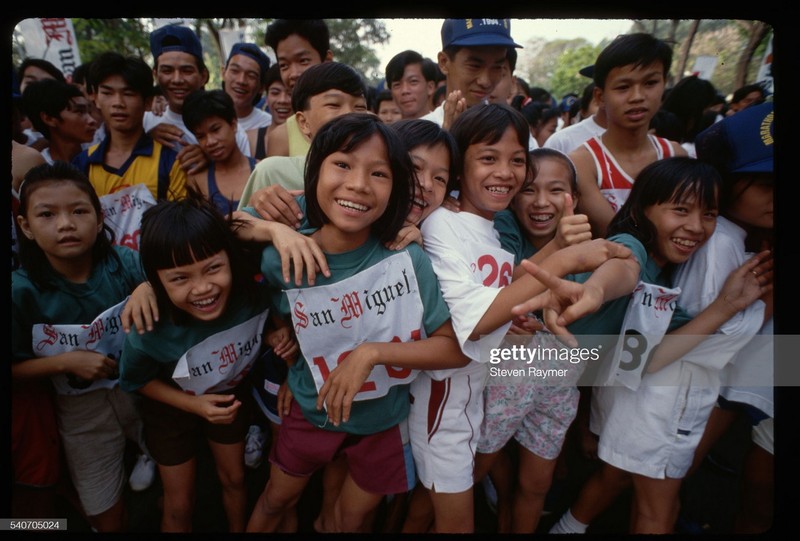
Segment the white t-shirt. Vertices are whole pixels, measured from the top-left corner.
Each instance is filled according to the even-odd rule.
[[[240,117],[237,119],[239,128],[245,131],[269,126],[272,122],[272,118],[271,114],[256,107],[254,107],[250,114],[244,117]]]
[[[567,155],[579,147],[587,140],[595,136],[603,135],[605,129],[595,121],[595,114],[587,118],[576,124],[568,126],[556,132],[545,141],[544,147],[558,150]]]

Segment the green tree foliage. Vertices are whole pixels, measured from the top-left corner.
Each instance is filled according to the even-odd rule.
[[[390,36],[384,23],[376,19],[326,19],[330,32],[332,49],[334,60],[350,65],[364,75],[370,84],[376,85],[383,77],[380,62],[374,50],[374,46],[387,42]]]
[[[556,67],[550,81],[549,89],[554,96],[559,98],[569,93],[574,93],[580,96],[587,84],[591,83],[591,79],[579,74],[579,70],[593,64],[602,47],[587,44],[576,48],[568,48],[557,58]]]
[[[104,51],[117,51],[123,54],[137,55],[148,59],[150,55],[149,46],[149,32],[153,26],[151,19],[131,18],[107,19],[93,19],[73,18],[72,22],[77,38],[80,55],[83,62],[89,61]]]

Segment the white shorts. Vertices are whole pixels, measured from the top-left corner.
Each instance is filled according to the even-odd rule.
[[[488,364],[473,361],[446,379],[434,380],[423,370],[412,383],[410,389],[412,403],[409,416],[409,428],[412,451],[419,480],[427,489],[442,493],[461,493],[473,486],[474,460],[483,414],[483,391],[488,373]]]

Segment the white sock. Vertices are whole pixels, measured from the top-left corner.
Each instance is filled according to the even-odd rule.
[[[549,531],[552,534],[584,534],[589,525],[579,521],[572,515],[571,510],[568,509],[562,516],[558,522],[553,525]]]

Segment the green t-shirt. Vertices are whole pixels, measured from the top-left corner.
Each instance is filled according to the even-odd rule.
[[[107,309],[123,301],[145,278],[140,266],[138,252],[126,247],[114,246],[113,250],[120,259],[111,256],[95,265],[88,280],[84,283],[73,283],[54,272],[49,275],[54,287],[41,290],[31,281],[25,269],[18,269],[12,273],[12,320],[11,325],[12,357],[15,362],[34,358],[32,342],[32,325],[45,323],[58,324],[88,324]],[[105,332],[125,332],[120,328],[112,328]]]
[[[519,265],[523,259],[531,257],[537,250],[529,241],[523,233],[519,224],[512,211],[507,210],[503,210],[495,213],[493,221],[495,230],[499,232],[501,247],[514,255],[514,264]]]
[[[123,390],[134,391],[156,378],[172,384],[172,375],[178,360],[189,349],[210,336],[231,328],[252,318],[269,308],[269,295],[268,288],[260,284],[256,289],[257,294],[253,297],[238,294],[231,297],[224,313],[218,318],[212,321],[202,321],[192,318],[184,324],[179,325],[167,317],[162,317],[155,325],[153,330],[140,335],[134,329],[127,335],[123,351],[120,372],[120,385]]]
[[[408,385],[396,385],[389,388],[388,394],[378,398],[353,402],[349,421],[336,427],[326,422],[327,413],[316,409],[317,389],[305,356],[313,356],[314,352],[301,351],[296,361],[289,369],[288,384],[306,419],[316,426],[331,430],[359,434],[373,434],[392,427],[406,418],[409,411]],[[428,336],[450,319],[449,311],[440,291],[437,279],[429,259],[418,245],[412,244],[405,249],[411,258],[423,307],[423,320],[420,325]],[[373,236],[366,243],[354,250],[337,254],[325,254],[332,276],[328,278],[318,274],[315,281],[317,287],[339,282],[363,271],[399,252],[388,250]],[[279,256],[274,247],[269,246],[263,251],[261,269],[267,283],[276,288],[287,288],[287,284],[283,282]],[[287,323],[292,324],[288,296],[282,291],[273,294],[273,304]],[[306,276],[300,288],[308,288]]]

